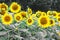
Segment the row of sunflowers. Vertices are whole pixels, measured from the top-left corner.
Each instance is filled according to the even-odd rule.
[[[39,11],[33,12],[33,10],[32,9],[28,7],[26,11],[21,10],[22,7],[21,7],[21,5],[15,2],[11,3],[11,5],[8,7],[8,5],[4,3],[0,3],[0,22],[2,25],[4,25],[4,26],[10,26],[10,25],[14,25],[15,26],[14,24],[16,23],[18,23],[18,24],[23,23],[23,24],[16,26],[16,28],[15,28],[17,31],[19,28],[18,26],[21,26],[20,28],[22,28],[22,27],[24,28],[26,27],[26,28],[32,27],[33,30],[33,26],[36,26],[36,27],[41,28],[40,31],[41,29],[53,28],[54,26],[60,26],[60,12],[57,12],[57,11],[51,11],[50,9],[49,11],[46,12],[42,12],[42,11],[38,10]],[[57,32],[59,36],[60,35],[60,32]],[[24,27],[23,26],[24,25]],[[21,25],[22,25],[22,26]],[[38,30],[38,29],[37,29]],[[31,30],[30,30],[31,31]],[[36,32],[36,31],[35,31]]]
[[[38,22],[38,26],[41,26],[42,28],[46,28],[50,26],[50,27],[55,25],[57,23],[55,22],[60,22],[60,13],[55,11],[47,11],[47,14],[46,12],[38,11],[35,13],[32,12],[32,9],[28,8],[27,11],[22,11],[21,9],[21,5],[17,4],[19,3],[13,2],[10,6],[8,11],[8,4],[7,6],[5,3],[0,3],[0,15],[1,23],[5,25],[9,25],[13,23],[13,21],[20,22],[23,20],[26,20],[26,24],[29,25],[33,25],[34,21],[37,21]],[[10,10],[12,13],[11,14],[8,12]]]

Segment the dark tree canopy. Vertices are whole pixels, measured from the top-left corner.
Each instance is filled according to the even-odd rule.
[[[0,3],[4,2],[9,5],[13,2],[17,2],[17,3],[21,4],[22,8],[22,10],[26,10],[28,6],[29,7],[32,8],[33,11],[37,11],[38,10],[44,11],[53,10],[60,11],[60,0],[0,0]]]

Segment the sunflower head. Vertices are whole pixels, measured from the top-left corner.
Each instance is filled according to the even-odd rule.
[[[1,6],[1,10],[5,10],[4,11],[8,10],[8,5],[4,3],[2,3]]]
[[[30,8],[28,8],[27,11],[28,14],[32,14],[32,9]]]
[[[36,17],[40,18],[39,17],[43,14],[41,14],[42,12],[41,11],[37,11],[36,13]]]
[[[55,21],[52,19],[50,19],[50,26],[54,26],[55,25]]]
[[[49,18],[46,16],[41,16],[38,20],[39,26],[41,26],[43,28],[47,28],[49,25]]]
[[[27,19],[27,23],[28,25],[32,25],[33,23],[33,19],[31,17]]]
[[[22,16],[18,13],[14,15],[14,19],[18,22],[22,20]]]
[[[60,13],[59,14],[58,12],[57,17],[60,17]]]
[[[43,15],[40,16],[46,16],[46,13],[44,12],[40,13]]]
[[[59,18],[58,16],[57,21],[60,22],[60,17]]]
[[[10,11],[14,13],[16,13],[20,11],[21,9],[21,7],[18,3],[14,2],[10,5]]]
[[[12,23],[13,19],[11,15],[9,14],[4,14],[6,15],[2,16],[2,23],[6,25],[10,25]]]
[[[1,16],[2,15],[6,14],[8,12],[3,10],[0,12]]]
[[[24,19],[27,15],[27,12],[23,11],[21,11],[20,14]]]
[[[32,17],[35,21],[37,19],[36,14],[33,14],[29,17]]]
[[[47,16],[52,16],[52,11],[47,11]]]
[[[52,14],[55,19],[57,16],[57,12],[55,11],[53,11]]]

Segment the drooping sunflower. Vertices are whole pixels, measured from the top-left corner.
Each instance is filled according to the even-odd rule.
[[[55,25],[55,21],[52,19],[50,19],[50,24],[48,25],[53,26]]]
[[[27,11],[28,14],[32,14],[32,9],[30,8],[28,8]]]
[[[52,14],[54,18],[57,18],[57,12],[55,11],[53,11]]]
[[[22,10],[19,14],[23,17],[21,18],[25,18],[27,16],[27,12],[23,11]]]
[[[12,23],[13,19],[11,15],[9,14],[4,14],[6,15],[2,16],[2,23],[6,25],[10,25]]]
[[[47,16],[52,16],[52,11],[47,11]]]
[[[21,9],[21,7],[18,3],[14,2],[10,5],[10,11],[14,13],[16,13],[20,11]]]
[[[14,19],[18,22],[22,20],[22,16],[18,13],[14,15]]]
[[[32,25],[34,21],[33,20],[31,17],[27,19],[27,25]]]
[[[49,17],[45,16],[41,16],[38,20],[39,26],[43,28],[47,28],[49,25]]]
[[[41,11],[37,11],[36,13],[36,17],[40,18],[39,17],[43,14],[42,13]]]
[[[7,11],[8,9],[8,5],[4,3],[2,3],[0,8],[2,9],[0,10]]]

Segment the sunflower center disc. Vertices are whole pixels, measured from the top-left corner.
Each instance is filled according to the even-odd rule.
[[[60,21],[60,18],[58,18],[58,21]]]
[[[53,24],[53,22],[54,21],[50,20],[50,24]]]
[[[6,22],[9,22],[10,21],[10,17],[8,16],[6,16],[5,19]]]
[[[33,21],[30,19],[29,18],[28,23],[31,23]]]
[[[12,9],[13,7],[13,10],[17,10],[18,8],[18,6],[17,5],[13,5]]]
[[[46,18],[42,18],[40,21],[40,22],[42,25],[47,24],[47,19]]]
[[[15,18],[18,20],[20,20],[20,17],[18,16]]]

